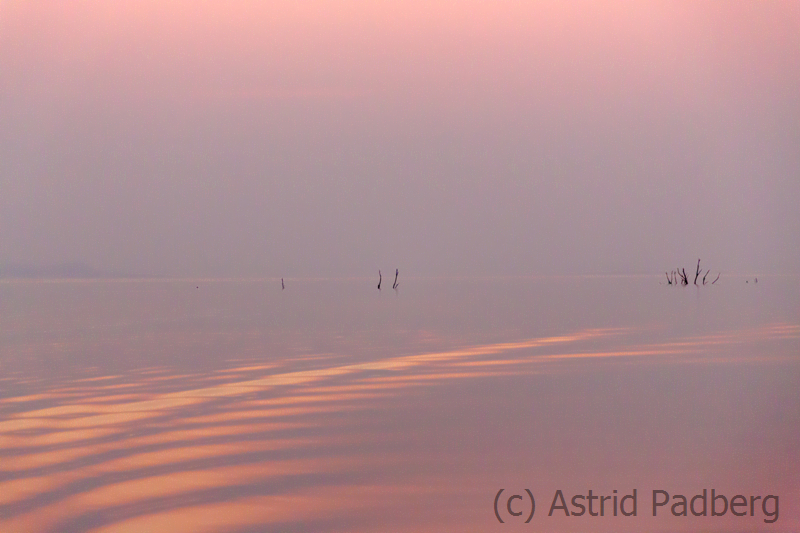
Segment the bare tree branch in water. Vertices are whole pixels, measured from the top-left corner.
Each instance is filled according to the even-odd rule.
[[[381,290],[381,283],[382,279],[381,272],[379,269],[379,282],[376,289]]]
[[[687,274],[684,268],[679,267],[677,271],[674,270],[666,274],[669,285],[678,285],[687,286],[689,283]],[[707,270],[701,279],[702,269],[700,267],[701,259],[698,259],[696,269],[694,281],[694,285],[698,286],[701,284],[706,286],[708,276],[710,273],[710,269]],[[710,283],[713,284],[719,279],[721,274],[718,274],[717,278]],[[699,279],[702,283],[697,283]]]
[[[397,288],[398,284],[399,269],[396,269],[396,274],[394,282],[392,288],[395,289]]]

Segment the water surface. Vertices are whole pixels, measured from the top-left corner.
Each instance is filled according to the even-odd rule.
[[[141,531],[195,532],[332,531],[496,531],[524,528],[553,531],[797,531],[800,516],[800,280],[790,277],[724,278],[714,286],[671,287],[647,276],[509,279],[401,279],[399,290],[377,290],[372,280],[289,280],[282,292],[279,280],[17,281],[0,283],[0,532]],[[654,488],[690,497],[712,488],[726,495],[779,495],[779,518],[769,525],[757,504],[751,517],[673,517],[665,506],[652,518],[650,498]],[[637,516],[547,516],[556,489],[568,497],[590,491],[602,495],[637,493]],[[530,524],[508,514],[507,496],[528,493],[535,494],[537,510]],[[505,489],[499,510],[501,525],[492,507],[498,490]],[[511,510],[531,508],[521,499],[508,504]]]

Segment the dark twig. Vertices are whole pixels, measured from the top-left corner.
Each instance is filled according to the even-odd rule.
[[[398,280],[399,273],[399,269],[396,269],[396,274],[394,282],[392,288],[395,289],[397,288],[398,284],[397,280]]]
[[[282,290],[284,290],[285,289],[284,280],[282,277],[281,282]]]
[[[680,267],[676,270],[673,270],[665,273],[668,285],[678,285],[685,286],[689,285],[689,280],[685,268]],[[696,286],[707,284],[707,280],[711,270],[707,269],[704,275],[701,268],[701,259],[698,259],[696,269],[695,276],[693,282]],[[710,283],[713,284],[720,278],[721,274],[719,272],[715,280]]]
[[[381,272],[379,269],[379,282],[377,286],[378,290],[381,290],[381,283],[382,279]]]

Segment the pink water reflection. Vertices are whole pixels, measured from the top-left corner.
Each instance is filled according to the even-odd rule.
[[[319,357],[310,368],[297,369],[293,361],[244,362],[213,372],[176,374],[155,367],[143,372],[75,379],[52,390],[2,399],[0,427],[0,530],[5,532],[142,531],[482,531],[498,527],[491,509],[492,495],[503,486],[529,486],[543,498],[556,489],[661,488],[689,491],[715,484],[721,489],[780,492],[783,505],[777,531],[800,524],[798,507],[789,502],[798,493],[797,420],[761,421],[757,409],[746,409],[755,392],[778,397],[758,399],[755,408],[787,401],[784,416],[796,416],[797,400],[780,399],[789,384],[797,383],[798,324],[779,324],[690,336],[661,343],[639,342],[639,333],[626,328],[586,329],[563,335],[467,346],[352,363],[339,358]],[[557,531],[697,530],[698,522],[638,517],[636,521],[591,522],[550,517],[539,511],[538,526]],[[722,368],[727,376],[768,375],[740,395],[712,377],[674,392],[659,374],[716,376]],[[701,523],[708,530],[759,529],[764,524],[751,518]],[[702,411],[724,420],[717,429],[704,432]],[[762,388],[776,374],[786,377],[769,391]],[[766,431],[754,448],[754,423]],[[762,454],[759,459],[739,460],[751,453]]]

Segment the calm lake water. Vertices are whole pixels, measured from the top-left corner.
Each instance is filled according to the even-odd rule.
[[[401,278],[399,290],[377,290],[373,280],[285,280],[235,281],[0,281],[0,532],[113,532],[510,531],[797,531],[800,527],[800,279],[796,277],[723,278],[714,286],[674,287],[655,277],[612,277],[442,280]],[[744,516],[711,516],[711,490],[726,497],[745,496]],[[701,496],[706,489],[706,516],[672,516],[676,495]],[[573,495],[586,506],[588,491],[606,497],[603,516],[574,516]],[[613,497],[631,495],[636,488],[636,516],[613,515]],[[670,500],[653,517],[653,491]],[[567,506],[547,516],[560,489]],[[535,514],[526,526],[532,503],[526,488],[535,499]]]

